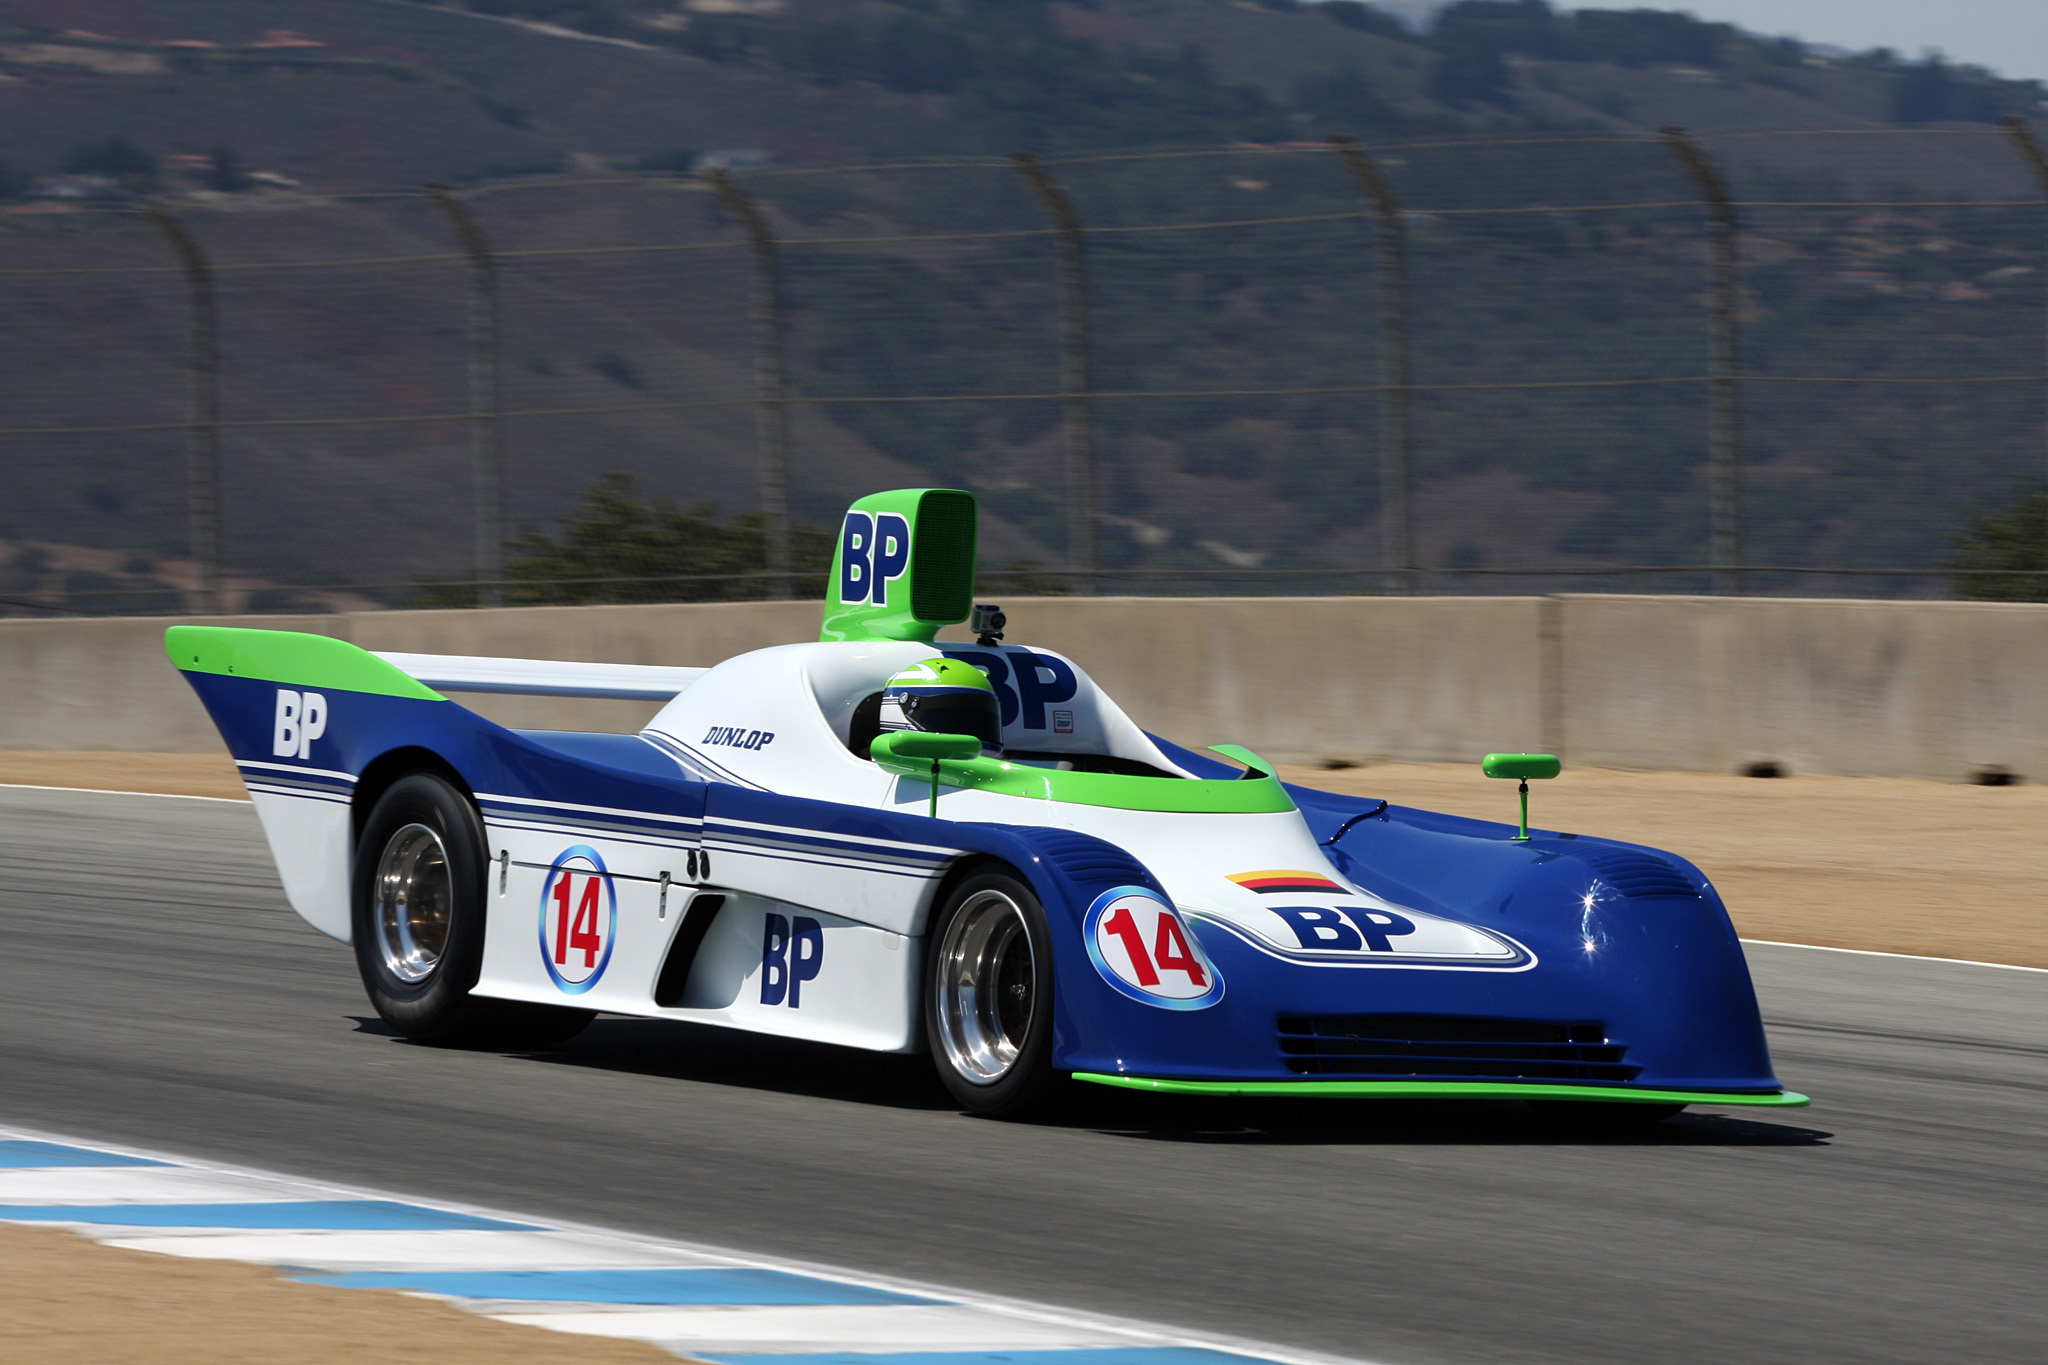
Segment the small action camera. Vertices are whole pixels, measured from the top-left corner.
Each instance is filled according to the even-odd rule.
[[[975,635],[977,644],[985,647],[994,645],[1001,641],[1007,621],[1006,615],[999,606],[992,604],[974,604],[970,620],[970,628]]]

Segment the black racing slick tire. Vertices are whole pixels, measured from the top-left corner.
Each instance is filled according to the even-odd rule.
[[[480,975],[485,937],[488,854],[481,819],[468,796],[438,774],[417,771],[394,782],[379,798],[362,828],[352,878],[352,944],[365,989],[378,1015],[398,1033],[416,1041],[534,1051],[565,1041],[591,1022],[591,1011],[475,998],[471,993]]]
[[[955,1100],[971,1113],[989,1117],[1018,1117],[1046,1109],[1059,1094],[1064,1080],[1052,1067],[1054,981],[1052,945],[1041,903],[1022,879],[1005,872],[989,871],[970,876],[951,889],[934,916],[927,940],[924,1004],[926,1034],[939,1076]]]

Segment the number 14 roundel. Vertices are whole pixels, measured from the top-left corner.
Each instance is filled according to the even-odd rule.
[[[1168,1009],[1189,1010],[1206,1008],[1223,998],[1223,980],[1177,912],[1156,893],[1143,887],[1123,886],[1106,891],[1095,899],[1084,921],[1084,935],[1091,960],[1106,981],[1122,993],[1142,1003]]]
[[[543,964],[555,985],[567,994],[580,994],[594,987],[608,964],[616,936],[617,907],[614,883],[597,851],[584,844],[564,850],[553,861],[540,898],[539,945]]]

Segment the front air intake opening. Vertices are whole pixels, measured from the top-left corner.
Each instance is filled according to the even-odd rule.
[[[1507,1019],[1425,1014],[1373,1014],[1369,1015],[1281,1015],[1278,1020],[1278,1044],[1285,1066],[1297,1075],[1456,1080],[1628,1082],[1642,1070],[1625,1062],[1626,1045],[1610,1040],[1602,1022]]]

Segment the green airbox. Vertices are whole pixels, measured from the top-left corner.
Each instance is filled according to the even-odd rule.
[[[826,599],[820,638],[826,641],[894,640],[930,642],[941,627],[965,621],[972,610],[976,567],[978,510],[975,495],[956,489],[910,489],[877,493],[854,502],[843,519]]]

